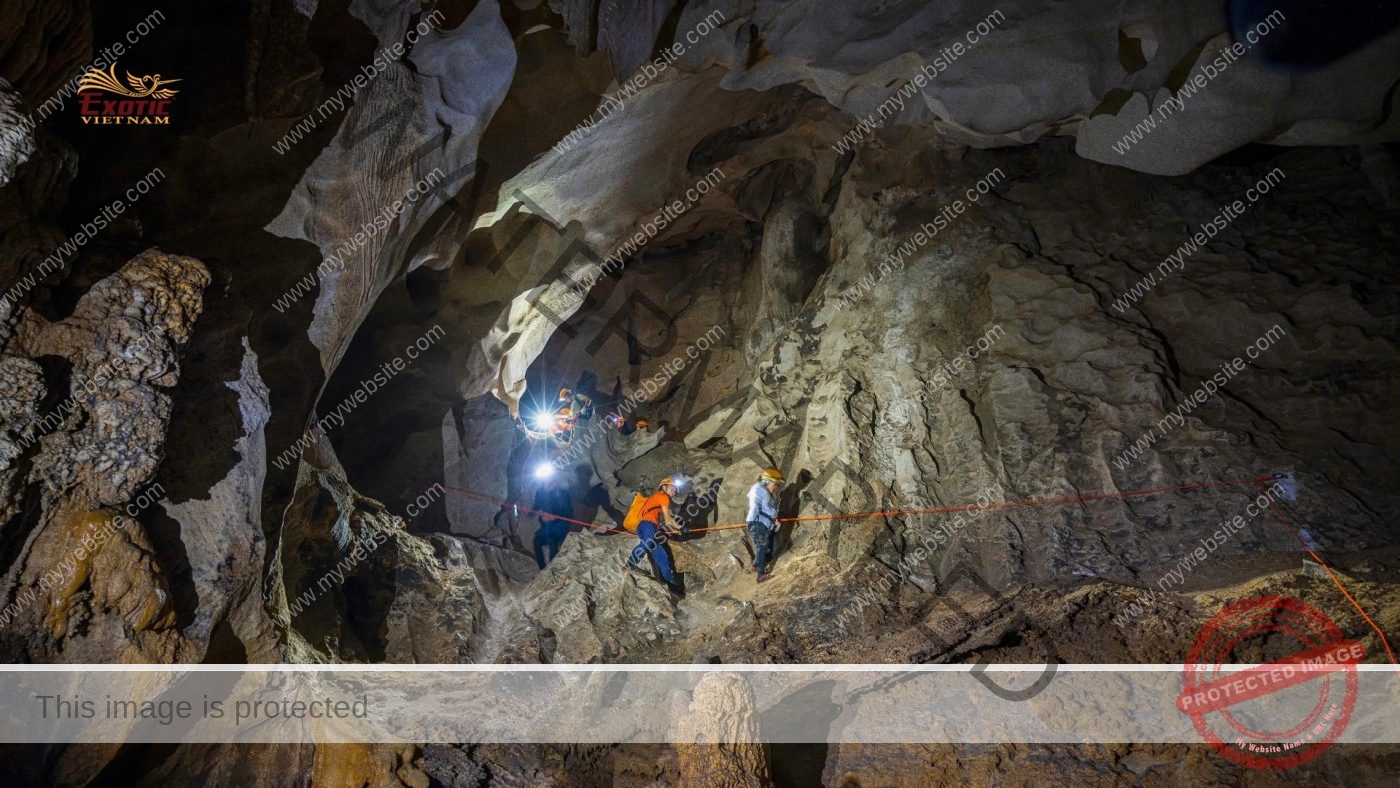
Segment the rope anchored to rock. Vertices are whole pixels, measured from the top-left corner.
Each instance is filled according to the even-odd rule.
[[[1146,488],[1125,491],[1086,493],[1073,495],[925,508],[916,508],[778,518],[779,522],[793,523],[884,518],[916,515],[1032,508],[1130,498],[1238,486],[1257,486],[1262,488],[1275,479],[1272,474],[1246,478]],[[1382,630],[1348,591],[1334,572],[1303,539],[1297,528],[1280,513],[1271,508],[1281,524],[1288,528],[1307,553],[1323,568],[1336,587],[1376,633],[1392,663],[1400,666],[1395,654]],[[629,533],[617,528],[565,517],[467,490],[444,486],[444,490],[463,496],[551,519],[560,520],[608,534]],[[689,533],[730,530],[747,527],[746,522],[735,522],[688,529]]]

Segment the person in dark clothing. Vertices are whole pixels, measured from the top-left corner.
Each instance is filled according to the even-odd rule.
[[[560,518],[572,518],[573,512],[572,501],[569,489],[555,477],[550,477],[536,492],[534,508],[553,516],[540,515],[540,526],[534,537],[534,552],[537,563],[542,570],[557,556],[569,532],[569,520]],[[548,558],[544,557],[547,549],[549,554]]]

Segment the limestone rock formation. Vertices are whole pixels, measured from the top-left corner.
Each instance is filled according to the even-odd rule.
[[[413,68],[394,60],[362,90],[340,136],[319,155],[268,230],[280,236],[308,240],[317,245],[323,260],[318,268],[317,316],[309,334],[321,352],[326,372],[333,370],[370,306],[388,283],[410,270],[405,250],[415,235],[474,166],[477,139],[508,88],[516,60],[495,0],[486,0],[456,31],[426,30],[408,55]],[[364,10],[382,45],[401,43],[410,29],[410,18],[401,10]],[[492,64],[484,73],[472,64]],[[367,80],[360,73],[356,87]]]
[[[0,11],[0,76],[20,90],[31,103],[30,109],[36,110],[83,70],[92,59],[92,17],[88,0],[17,0]]]
[[[5,650],[38,659],[51,658],[56,651],[107,659],[130,658],[173,659],[183,644],[173,631],[172,595],[154,546],[137,516],[161,498],[160,486],[152,484],[171,406],[167,390],[179,381],[178,349],[187,341],[200,312],[209,273],[198,260],[149,249],[85,293],[67,319],[51,323],[28,311],[8,347],[12,379],[29,382],[29,396],[10,404],[19,417],[8,440],[12,448],[2,469],[11,496],[24,485],[38,485],[38,523],[8,538],[24,543],[22,556],[6,577],[14,592],[9,623],[42,621],[42,628],[10,630]],[[45,396],[46,412],[41,418],[35,367],[22,359],[66,358],[65,387]],[[6,507],[15,512],[13,496]]]
[[[240,378],[225,384],[238,395],[237,405],[244,432],[235,445],[240,458],[236,468],[211,488],[207,499],[162,504],[165,510],[177,523],[200,605],[183,634],[202,645],[208,645],[216,627],[226,625],[242,647],[249,662],[275,657],[267,650],[275,639],[262,598],[260,580],[268,551],[260,524],[259,508],[266,474],[265,426],[270,415],[268,390],[258,371],[257,355],[245,344]]]
[[[561,555],[525,589],[523,610],[549,640],[544,660],[562,663],[581,663],[631,661],[656,646],[674,640],[681,630],[675,607],[662,585],[626,569],[626,562],[636,540],[595,536],[586,531],[569,536]]]
[[[73,365],[64,430],[41,438],[35,462],[51,502],[68,493],[85,504],[114,505],[128,500],[155,469],[170,401],[159,389],[175,386],[180,372],[175,350],[187,341],[201,308],[203,288],[210,282],[208,272],[198,260],[151,250],[133,259],[118,274],[97,284],[81,299],[70,318],[50,324],[31,311],[17,331],[14,347],[30,357],[55,356],[66,358]]]
[[[922,126],[953,142],[981,147],[1028,143],[1047,135],[1074,134],[1080,156],[1156,174],[1181,174],[1246,143],[1256,141],[1287,145],[1356,143],[1394,137],[1396,118],[1383,97],[1400,73],[1398,31],[1391,31],[1387,40],[1327,69],[1306,74],[1272,71],[1239,56],[1222,69],[1216,61],[1226,40],[1226,20],[1217,3],[1194,2],[1165,11],[1148,3],[1130,3],[1112,15],[1102,15],[1091,3],[1003,4],[992,10],[977,3],[914,4],[876,14],[868,4],[758,2],[736,14],[728,2],[688,4],[677,29],[705,30],[704,20],[717,11],[725,15],[717,32],[702,36],[681,63],[692,68],[717,61],[729,69],[726,88],[766,90],[782,84],[799,83],[859,119]],[[1178,134],[1147,134],[1140,145],[1133,140],[1119,151],[1124,135],[1157,111],[1169,97],[1182,101],[1182,115],[1164,122],[1191,128]],[[1299,35],[1283,28],[1306,23],[1286,20],[1262,35]],[[1209,76],[1210,89],[1180,90],[1188,81]]]
[[[721,788],[771,785],[765,747],[751,742],[760,736],[753,691],[744,676],[733,674],[707,673],[699,681],[692,694],[687,716],[681,717],[676,734],[679,753],[679,770],[684,784]]]
[[[484,0],[476,3],[286,0],[170,8],[163,29],[207,41],[213,56],[191,64],[177,122],[156,142],[116,146],[74,123],[27,121],[90,58],[93,36],[120,38],[126,11],[20,0],[0,16],[0,655],[26,662],[555,663],[1181,662],[1194,632],[1228,600],[1283,591],[1317,603],[1375,656],[1386,652],[1366,618],[1301,560],[1303,546],[1330,561],[1382,631],[1400,629],[1390,513],[1400,501],[1395,258],[1397,31],[1326,67],[1285,75],[1248,56],[1217,66],[1230,44],[1218,4],[963,3]],[[400,785],[674,785],[1237,782],[1204,745],[828,745],[780,751],[750,744],[772,713],[740,676],[709,671],[668,707],[680,744],[55,747],[20,758],[21,779],[71,784],[216,782]],[[618,523],[631,498],[668,475],[682,482],[673,509],[694,530],[665,544],[686,593],[672,594]],[[744,523],[749,485],[769,465],[786,472],[774,578],[757,584]],[[130,223],[57,253],[90,207],[157,164],[173,176],[132,208]],[[552,473],[570,489],[572,532],[545,569],[532,556],[536,478]],[[586,393],[598,408],[569,438],[527,438],[514,418],[549,411],[561,385]],[[1339,749],[1299,775],[1319,783],[1383,783],[1389,750]],[[446,329],[389,383],[364,384],[432,326]],[[1222,530],[1288,471],[1291,487],[1222,538]],[[208,40],[200,23],[235,18],[249,41]],[[683,43],[655,75],[648,61]]]
[[[26,162],[34,152],[35,145],[32,134],[32,129],[20,98],[9,84],[0,78],[0,187],[8,184],[13,178],[18,167]]]

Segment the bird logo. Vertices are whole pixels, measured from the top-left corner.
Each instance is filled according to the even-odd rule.
[[[116,66],[114,62],[109,70],[89,69],[80,79],[78,90],[98,90],[139,99],[149,98],[163,100],[173,97],[178,91],[163,87],[182,80],[176,79],[165,79],[158,74],[137,77],[126,71],[127,84],[123,84],[116,75]]]

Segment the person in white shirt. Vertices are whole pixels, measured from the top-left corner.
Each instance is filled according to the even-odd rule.
[[[747,519],[747,529],[754,546],[754,568],[757,584],[771,579],[772,575],[765,571],[767,563],[775,552],[778,526],[778,511],[777,492],[783,482],[783,475],[777,468],[767,468],[761,475],[759,480],[750,489],[748,495],[749,508]]]

